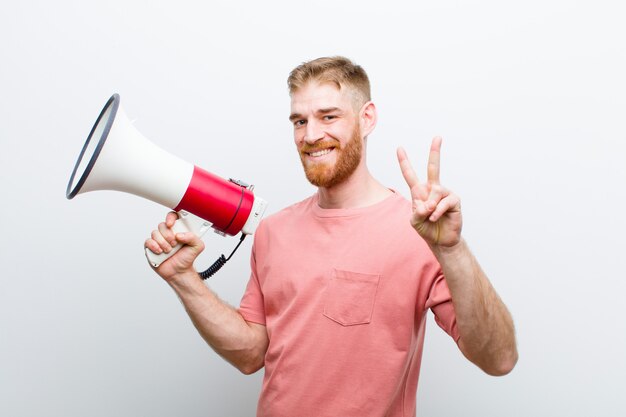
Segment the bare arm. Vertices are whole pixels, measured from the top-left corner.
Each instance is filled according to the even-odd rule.
[[[510,372],[516,364],[518,356],[512,319],[506,307],[500,299],[465,242],[461,236],[462,222],[460,198],[439,184],[439,162],[441,139],[437,137],[432,142],[428,165],[428,182],[420,183],[403,149],[398,149],[398,158],[403,175],[411,190],[413,205],[412,225],[428,244],[440,263],[450,291],[455,310],[460,337],[458,345],[464,355],[489,375],[503,375]]]
[[[490,375],[499,376],[509,373],[515,365],[518,357],[516,346],[513,322],[508,310],[497,294],[463,239],[453,247],[432,247],[434,253],[439,261],[451,293],[456,315],[458,328],[460,335],[458,345],[464,356]]]
[[[193,262],[204,248],[203,242],[192,233],[174,234],[171,229],[176,219],[176,213],[169,213],[165,222],[160,224],[157,230],[153,231],[150,239],[146,240],[145,246],[156,253],[167,252],[180,241],[185,246],[155,270],[174,290],[183,304],[195,327],[206,342],[221,356],[245,374],[251,374],[263,367],[265,354],[268,344],[268,338],[265,326],[247,322],[238,311],[218,298],[216,294],[206,287],[193,267]]]

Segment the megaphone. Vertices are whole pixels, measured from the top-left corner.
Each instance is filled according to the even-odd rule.
[[[133,126],[120,105],[120,95],[114,94],[107,102],[93,126],[77,160],[67,186],[66,196],[69,200],[82,193],[98,190],[114,190],[133,194],[158,203],[178,212],[179,218],[173,228],[176,233],[191,231],[201,236],[210,228],[223,235],[234,235],[242,231],[242,238],[255,232],[267,206],[267,202],[253,194],[253,187],[234,179],[226,180],[165,151],[147,139]],[[153,266],[157,267],[181,248],[180,243],[168,253],[156,254],[146,248],[146,255]]]

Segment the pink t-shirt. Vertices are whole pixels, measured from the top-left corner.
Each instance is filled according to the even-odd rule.
[[[448,288],[437,261],[427,245],[409,224],[411,207],[407,200],[395,194],[370,207],[351,209],[322,209],[317,205],[317,194],[266,218],[256,231],[251,260],[252,273],[239,310],[247,321],[266,325],[270,343],[265,358],[265,373],[257,414],[262,417],[284,417],[415,416],[417,387],[425,328],[426,311],[431,308],[439,325],[458,342],[455,315]]]

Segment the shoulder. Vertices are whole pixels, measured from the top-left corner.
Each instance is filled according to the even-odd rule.
[[[378,205],[377,209],[375,212],[377,216],[384,218],[387,223],[397,223],[398,227],[403,229],[407,226],[410,226],[409,221],[412,210],[412,203],[396,191],[392,190],[393,194],[386,199],[382,204]]]
[[[294,217],[300,216],[307,213],[313,203],[314,196],[310,196],[310,197],[286,207],[282,209],[275,213],[273,213],[264,219],[263,219],[261,223],[265,224],[265,227],[281,223],[281,222],[288,221]]]
[[[307,215],[314,200],[314,196],[310,196],[310,197],[286,207],[277,212],[273,213],[262,219],[256,231],[255,235],[262,236],[272,233],[284,228],[290,228],[295,224],[301,222],[301,218]]]
[[[391,205],[392,205],[397,208],[402,208],[406,210],[411,210],[411,202],[402,195],[397,192],[398,191],[392,190],[394,194],[390,197]]]
[[[438,264],[428,245],[411,224],[411,220],[413,209],[412,203],[402,195],[394,191],[394,195],[390,197],[388,202],[378,214],[381,223],[388,232],[394,234],[394,247],[406,249],[409,258],[417,259],[421,262],[438,265]],[[419,254],[416,258],[415,254]]]

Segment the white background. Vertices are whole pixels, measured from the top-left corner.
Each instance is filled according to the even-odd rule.
[[[429,320],[418,398],[419,416],[625,416],[626,356],[624,245],[626,65],[624,7],[620,1],[537,0],[514,2],[489,0],[409,2],[371,1],[105,1],[3,2],[0,9],[0,168],[2,187],[0,257],[0,416],[253,416],[262,374],[244,377],[214,354],[196,333],[171,289],[148,268],[142,253],[143,241],[167,209],[133,195],[104,191],[65,200],[65,188],[76,157],[98,113],[110,95],[117,92],[136,127],[159,146],[223,177],[234,177],[257,184],[256,193],[270,202],[270,214],[314,191],[304,178],[292,143],[286,77],[294,65],[319,56],[344,54],[364,66],[370,76],[380,119],[368,147],[370,170],[385,184],[408,195],[395,159],[396,146],[405,146],[422,178],[431,137],[443,135],[442,182],[463,197],[465,236],[515,318],[521,358],[514,372],[503,378],[490,378],[464,359],[448,336]],[[237,306],[248,278],[250,239],[210,284],[224,299]],[[209,234],[200,267],[232,248],[237,239]]]

